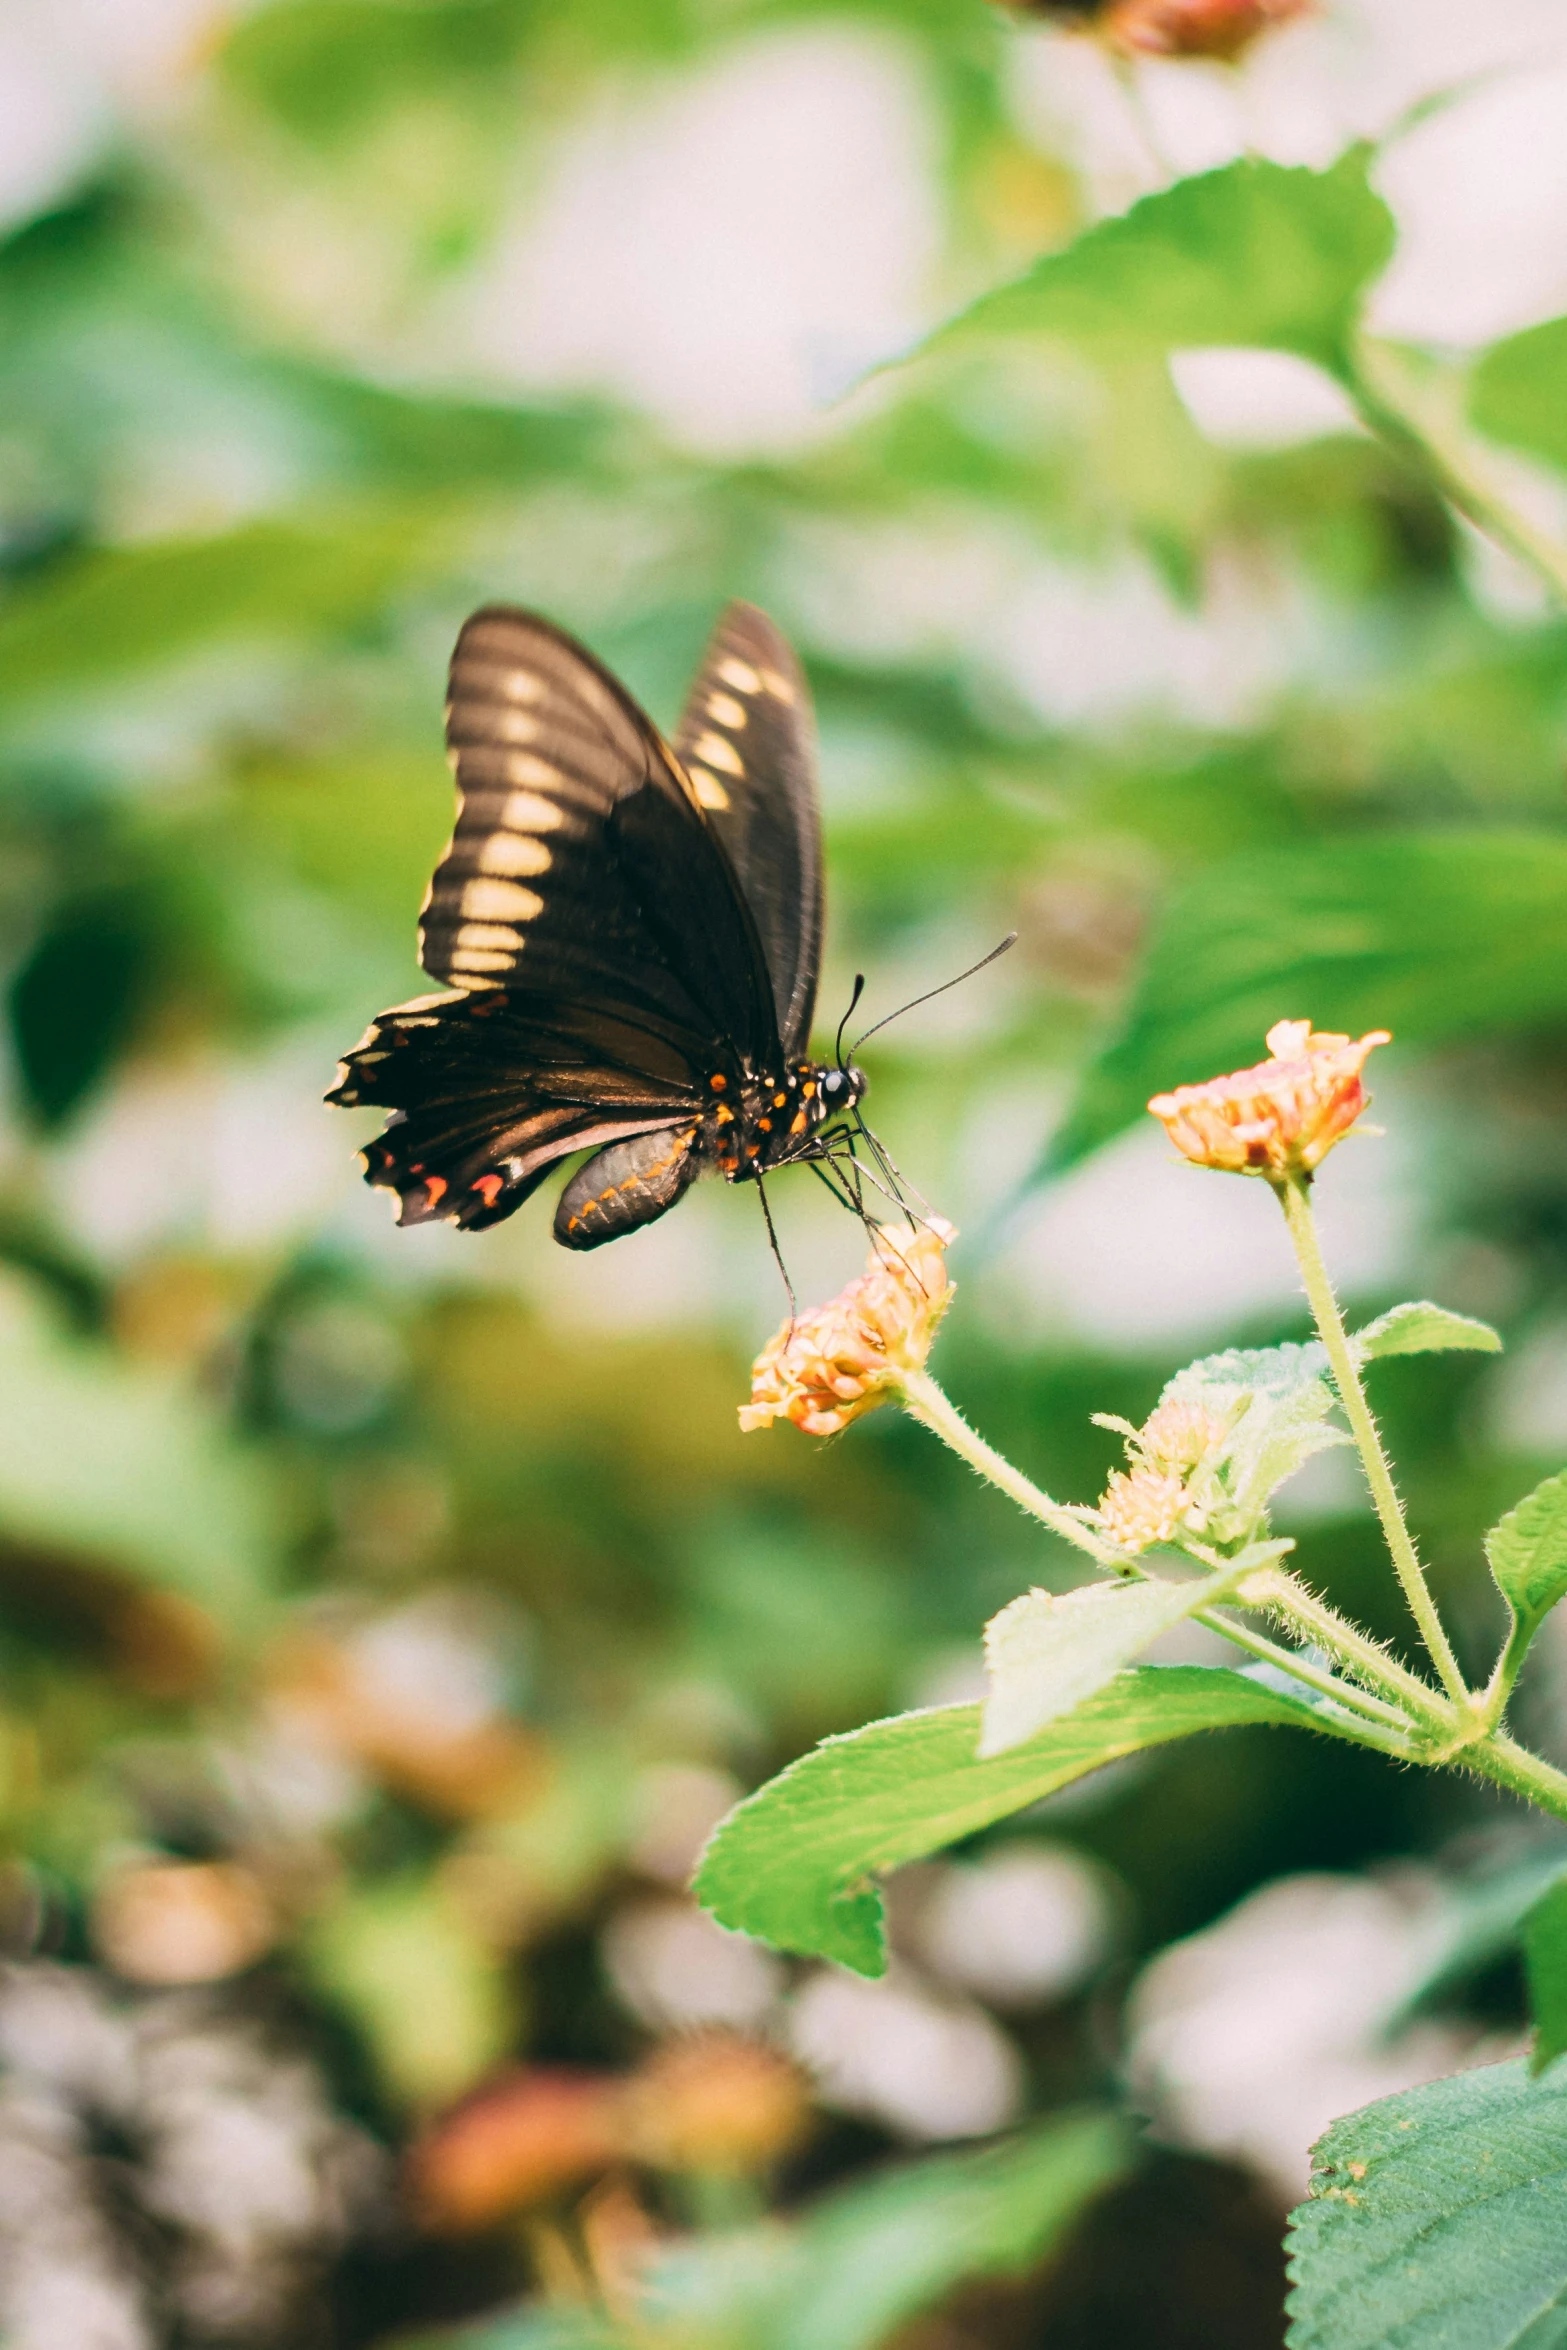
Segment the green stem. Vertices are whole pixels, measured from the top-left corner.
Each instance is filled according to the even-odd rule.
[[[1027,1478],[973,1430],[933,1379],[923,1372],[910,1374],[903,1385],[905,1409],[958,1453],[977,1473],[1009,1495],[1020,1507],[1093,1558],[1097,1564],[1124,1576],[1132,1563],[1112,1546],[1101,1541],[1080,1519]],[[1366,1713],[1368,1731],[1374,1723],[1393,1726],[1405,1734],[1413,1727],[1405,1711],[1333,1678],[1287,1649],[1211,1610],[1200,1610],[1196,1619],[1247,1651],[1339,1703]],[[1365,1650],[1373,1668],[1398,1675],[1431,1704],[1434,1694],[1400,1668],[1389,1666],[1370,1641],[1358,1640],[1345,1629],[1341,1648],[1354,1644]],[[1331,1612],[1315,1603],[1310,1637],[1331,1650],[1317,1617],[1331,1618]],[[1290,1576],[1278,1575],[1282,1594],[1297,1589]],[[1211,1554],[1203,1553],[1204,1564],[1223,1564]],[[1401,1745],[1389,1751],[1407,1752]]]
[[[1539,530],[1512,504],[1457,419],[1445,412],[1445,404],[1427,396],[1416,415],[1405,404],[1413,387],[1399,376],[1395,351],[1362,335],[1355,338],[1339,365],[1340,378],[1367,428],[1432,484],[1452,507],[1537,576],[1560,602],[1567,603],[1567,551]]]
[[[903,1401],[909,1413],[944,1441],[977,1472],[1064,1539],[1091,1556],[1097,1564],[1125,1573],[1128,1562],[1070,1511],[1046,1494],[975,1432],[933,1379],[923,1371],[908,1373],[903,1384]]]
[[[1470,1767],[1556,1817],[1567,1820],[1567,1775],[1518,1745],[1507,1733],[1499,1732],[1474,1742],[1453,1759],[1459,1767]]]
[[[1258,1603],[1275,1611],[1298,1633],[1335,1658],[1348,1671],[1395,1706],[1404,1719],[1448,1735],[1457,1726],[1453,1708],[1429,1684],[1400,1663],[1291,1574],[1274,1571],[1262,1589],[1252,1584]]]
[[[1365,1715],[1367,1728],[1374,1724],[1400,1733],[1397,1743],[1388,1740],[1386,1749],[1408,1756],[1413,1752],[1407,1737],[1411,1726],[1408,1717],[1395,1705],[1312,1664],[1310,1660],[1221,1614],[1216,1607],[1197,1610],[1193,1620],[1217,1633],[1260,1660],[1267,1662],[1341,1707]]]
[[[1309,1197],[1309,1175],[1289,1176],[1276,1186],[1300,1267],[1307,1298],[1328,1356],[1339,1398],[1350,1424],[1393,1563],[1428,1650],[1454,1703],[1466,1709],[1472,1701],[1429,1589],[1399,1503],[1390,1466],[1364,1392],[1319,1243]]]

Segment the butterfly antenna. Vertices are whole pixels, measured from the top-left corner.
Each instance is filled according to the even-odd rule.
[[[865,1041],[908,1011],[931,1000],[965,982],[996,960],[1016,942],[1018,933],[1014,930],[976,963],[938,986],[910,1000],[863,1031],[850,1048],[851,1057],[858,1052]]]
[[[798,1318],[798,1303],[796,1293],[782,1255],[773,1219],[762,1179],[759,1172],[755,1178],[771,1249],[789,1300],[791,1324]]]
[[[841,1069],[845,1067],[843,1040],[845,1030],[862,996],[865,985],[865,973],[856,973],[849,1003],[840,1022],[835,1043],[835,1057],[837,1066]]]

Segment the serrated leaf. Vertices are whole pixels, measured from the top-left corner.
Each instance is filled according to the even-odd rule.
[[[1058,1173],[1143,1116],[1152,1093],[1254,1064],[1272,1023],[1308,1011],[1317,1028],[1353,1033],[1388,1026],[1402,1045],[1542,1025],[1567,1015],[1567,962],[1557,943],[1567,930],[1567,837],[1520,828],[1369,835],[1251,855],[1213,866],[1170,900],[1157,927],[1123,1031],[1090,1069],[1038,1172]]]
[[[1531,2059],[1531,2070],[1538,2074],[1567,2049],[1567,1876],[1563,1876],[1544,1893],[1523,1919],[1522,1935],[1531,2009],[1537,2029]]]
[[[1104,1687],[1160,1635],[1222,1595],[1232,1576],[1221,1573],[1178,1583],[1160,1578],[1085,1585],[1059,1595],[1039,1588],[1019,1596],[989,1622],[984,1635],[989,1691],[983,1705],[979,1755],[986,1759],[1015,1747]]]
[[[1478,360],[1470,384],[1470,416],[1477,427],[1491,438],[1528,451],[1560,467],[1567,468],[1567,318],[1554,318],[1495,344]]]
[[[976,337],[1036,332],[1116,347],[1260,346],[1293,352],[1333,369],[1339,366],[1365,290],[1390,259],[1395,236],[1391,215],[1368,181],[1369,150],[1357,146],[1322,173],[1250,157],[1181,181],[1092,228],[1063,250],[1047,255],[1015,280],[983,296],[921,346],[926,351]]]
[[[1119,1757],[1203,1730],[1251,1723],[1333,1728],[1308,1701],[1238,1671],[1209,1667],[1134,1667],[1021,1748],[984,1760],[976,1754],[981,1708],[974,1704],[902,1715],[823,1742],[734,1810],[711,1838],[697,1872],[694,1891],[719,1922],[788,1950],[830,1957],[868,1976],[886,1971],[882,1902],[871,1878],[960,1839]]]
[[[1359,1362],[1399,1355],[1441,1351],[1502,1351],[1502,1339],[1492,1327],[1476,1319],[1455,1313],[1428,1301],[1410,1301],[1392,1308],[1356,1333],[1350,1342]]]
[[[1567,1590],[1567,1471],[1543,1481],[1485,1536],[1485,1552],[1494,1578],[1521,1630],[1530,1635]]]
[[[1290,2232],[1290,2350],[1557,2350],[1567,2339],[1567,2082],[1532,2081],[1522,2060],[1473,2070],[1375,2103],[1333,2125],[1315,2148],[1311,2198],[1292,2214]]]

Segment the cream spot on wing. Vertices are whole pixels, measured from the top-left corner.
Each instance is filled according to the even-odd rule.
[[[744,704],[729,695],[715,692],[709,698],[706,706],[708,715],[716,724],[735,730],[743,729],[747,720],[747,713]]]
[[[755,694],[761,687],[761,679],[757,671],[747,663],[735,657],[728,657],[717,665],[716,676],[741,694]]]
[[[483,843],[478,860],[481,869],[489,873],[512,876],[540,874],[551,865],[551,852],[540,840],[530,834],[502,830],[494,833]]]
[[[706,733],[693,746],[692,757],[735,778],[743,777],[745,770],[739,754],[732,744],[718,734]]]
[[[502,771],[508,783],[523,786],[559,787],[564,780],[558,769],[534,754],[523,752],[506,754],[502,763]]]
[[[500,680],[501,689],[508,699],[521,702],[534,702],[543,698],[547,690],[545,681],[532,671],[519,667],[506,670]]]
[[[462,894],[461,911],[465,919],[481,922],[528,922],[542,911],[544,901],[537,893],[512,881],[496,878],[474,878],[467,882]]]
[[[507,925],[489,923],[470,922],[464,924],[457,933],[456,948],[461,954],[476,949],[488,952],[513,953],[524,944],[521,934]]]
[[[794,685],[786,676],[771,667],[760,672],[760,682],[768,693],[787,704],[792,705],[796,698]]]
[[[718,811],[727,810],[731,804],[729,795],[720,781],[703,768],[693,767],[689,772],[692,785],[698,801],[703,807]]]
[[[463,984],[467,986],[500,984],[497,980],[476,978],[472,974],[508,972],[513,968],[514,957],[507,954],[474,949],[455,953],[451,959],[452,970],[464,974]]]
[[[508,743],[526,743],[535,740],[541,732],[541,721],[523,710],[506,708],[494,712],[486,722],[485,731],[490,740]]]
[[[545,832],[558,828],[563,821],[563,812],[559,804],[538,793],[526,790],[511,792],[500,813],[499,822],[510,830],[520,832]]]

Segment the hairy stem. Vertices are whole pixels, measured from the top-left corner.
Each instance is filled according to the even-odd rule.
[[[1455,1704],[1467,1708],[1471,1699],[1424,1575],[1398,1499],[1388,1460],[1362,1385],[1317,1236],[1307,1176],[1291,1176],[1276,1186],[1301,1271],[1305,1290],[1362,1463],[1388,1548],[1408,1603],[1441,1678]]]
[[[1395,1753],[1409,1753],[1408,1740],[1439,1700],[1412,1675],[1391,1664],[1372,1644],[1344,1627],[1337,1643],[1325,1636],[1325,1626],[1339,1623],[1320,1602],[1292,1612],[1285,1600],[1299,1589],[1290,1577],[1263,1567],[1253,1570],[1255,1576],[1270,1575],[1280,1589],[1277,1603],[1271,1592],[1266,1603],[1297,1616],[1313,1641],[1330,1653],[1365,1651],[1365,1662],[1357,1665],[1364,1679],[1380,1674],[1383,1691],[1395,1693],[1394,1703],[1337,1679],[1297,1654],[1212,1609],[1198,1611],[1196,1620],[1309,1688],[1362,1715],[1369,1740]],[[1011,1464],[972,1429],[936,1382],[923,1372],[909,1375],[904,1386],[905,1409],[958,1453],[981,1476],[998,1487],[1026,1511],[1105,1567],[1124,1576],[1131,1562]],[[1424,1697],[1427,1712],[1414,1721],[1395,1699],[1405,1686]],[[1204,1551],[1203,1561],[1212,1567],[1224,1563]],[[1449,1727],[1445,1708],[1440,1725]]]
[[[998,1487],[1027,1512],[1102,1565],[1124,1572],[1127,1562],[1066,1507],[1058,1503],[1011,1464],[972,1429],[935,1381],[922,1371],[908,1374],[903,1385],[903,1401],[910,1414],[944,1441],[981,1476]]]
[[[1458,1717],[1446,1699],[1315,1594],[1295,1576],[1277,1569],[1249,1581],[1247,1599],[1268,1609],[1335,1660],[1358,1681],[1390,1702],[1411,1727],[1448,1735],[1455,1729]]]
[[[1267,1663],[1338,1705],[1365,1717],[1365,1726],[1397,1734],[1376,1740],[1388,1750],[1407,1756],[1412,1754],[1410,1718],[1400,1708],[1318,1666],[1308,1659],[1210,1607],[1197,1611],[1193,1620],[1216,1632],[1262,1662]]]
[[[1567,1774],[1521,1747],[1503,1731],[1475,1741],[1453,1759],[1461,1766],[1474,1769],[1555,1817],[1567,1820]]]

